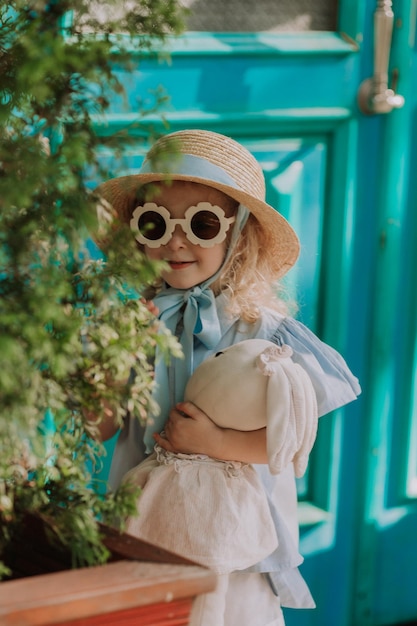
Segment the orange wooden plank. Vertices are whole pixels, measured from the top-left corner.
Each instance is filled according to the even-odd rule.
[[[189,622],[189,618],[192,602],[191,598],[186,600],[180,600],[167,604],[158,604],[110,613],[106,615],[95,616],[78,620],[72,620],[61,624],[60,626],[139,626],[179,626],[186,626]]]
[[[83,619],[151,605],[172,603],[177,600],[193,598],[197,595],[211,591],[215,587],[216,575],[206,569],[195,565],[186,565],[128,561],[120,561],[101,566],[61,572],[0,583],[0,625],[5,626],[45,626]]]

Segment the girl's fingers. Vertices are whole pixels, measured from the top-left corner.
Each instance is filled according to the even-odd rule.
[[[159,314],[159,310],[152,300],[146,300],[143,298],[142,297],[141,302],[146,306],[150,313],[151,313],[157,317]]]
[[[154,433],[153,436],[154,439],[159,446],[164,449],[171,452],[175,452],[175,450],[167,438],[162,436],[158,433]]]

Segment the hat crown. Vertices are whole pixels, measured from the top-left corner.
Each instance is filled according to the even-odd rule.
[[[158,160],[158,155],[173,152],[178,155],[191,155],[203,159],[220,168],[235,181],[238,188],[261,201],[265,201],[265,181],[263,171],[260,165],[253,155],[243,146],[229,137],[211,131],[199,130],[183,130],[163,136],[154,144],[146,157],[146,161]]]

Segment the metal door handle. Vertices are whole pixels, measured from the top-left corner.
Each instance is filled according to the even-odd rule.
[[[359,89],[358,102],[362,112],[368,114],[375,114],[388,113],[396,108],[401,108],[404,104],[404,97],[395,93],[394,89],[388,87],[388,76],[389,60],[392,37],[394,14],[392,10],[392,4],[391,0],[378,0],[374,16],[374,76],[363,81]]]

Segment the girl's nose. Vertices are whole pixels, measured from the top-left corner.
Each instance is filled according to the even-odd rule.
[[[166,245],[172,249],[178,249],[186,245],[186,235],[182,228],[181,228],[180,224],[177,224],[172,234],[171,238]]]

